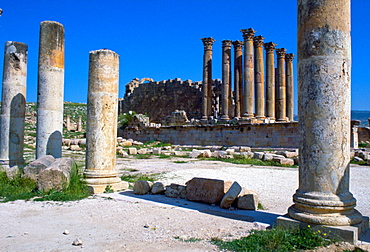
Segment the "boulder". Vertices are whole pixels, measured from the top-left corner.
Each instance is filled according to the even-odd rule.
[[[235,149],[229,148],[230,149],[226,149],[227,155],[233,155],[235,153]]]
[[[251,147],[241,146],[239,150],[241,152],[251,152]]]
[[[354,161],[359,162],[363,162],[364,160],[362,158],[355,156],[353,159]]]
[[[253,158],[262,160],[263,157],[265,153],[263,152],[254,152],[254,154]]]
[[[38,181],[38,190],[43,191],[48,191],[52,189],[61,190],[65,188],[69,185],[70,179],[70,175],[72,167],[74,164],[73,158],[57,158],[54,162],[45,169],[41,170],[38,176],[37,183]]]
[[[204,153],[203,152],[202,150],[193,149],[191,153],[189,155],[190,158],[195,158],[202,157],[200,156]]]
[[[165,196],[172,198],[176,198],[179,197],[180,194],[178,190],[173,188],[170,186],[166,186]]]
[[[196,201],[203,202],[211,204],[218,204],[222,199],[231,186],[232,182],[230,181],[226,181],[214,179],[200,178],[194,178],[186,182],[186,198],[191,201]]]
[[[164,192],[165,190],[165,188],[162,182],[156,182],[152,185],[151,192],[153,194],[160,194]]]
[[[36,181],[37,181],[39,173],[43,170],[45,169],[55,161],[55,159],[53,156],[49,155],[46,155],[28,164],[24,169],[24,175],[22,176],[30,178]]]
[[[153,150],[153,154],[157,154],[155,155],[161,154],[161,148],[153,148],[152,152]]]
[[[119,143],[121,146],[128,147],[132,146],[132,142],[128,141],[124,141]]]
[[[258,206],[258,195],[255,191],[249,190],[245,190],[241,193],[243,194],[237,198],[236,201],[236,207],[240,209],[249,210],[257,210]]]
[[[127,152],[122,150],[119,150],[118,153],[121,157],[128,157],[129,156]]]
[[[220,205],[221,208],[230,208],[235,199],[237,198],[242,189],[242,187],[236,182],[234,182],[230,188],[226,193],[222,199]]]
[[[22,169],[17,166],[14,166],[10,167],[6,165],[6,166],[1,167],[3,168],[2,170],[6,172],[6,174],[9,179],[13,179],[21,175],[22,173]]]
[[[75,144],[71,144],[69,147],[70,150],[75,151],[79,151],[83,149],[79,147],[81,146]]]
[[[128,154],[131,155],[136,155],[137,153],[137,149],[135,148],[128,148]]]
[[[241,156],[242,156],[247,159],[252,158],[254,157],[254,153],[250,151],[244,151],[246,152],[241,152]]]
[[[142,149],[137,150],[137,154],[147,154],[147,149],[146,148],[142,148]]]
[[[142,195],[146,194],[151,190],[152,182],[139,180],[135,182],[133,189],[134,194]]]
[[[273,160],[273,161],[283,165],[287,165],[290,166],[294,165],[294,160],[289,158],[274,157]]]

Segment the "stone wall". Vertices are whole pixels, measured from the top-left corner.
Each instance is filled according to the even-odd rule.
[[[156,140],[167,143],[185,145],[211,145],[234,146],[266,147],[287,148],[298,148],[298,122],[290,122],[288,123],[260,124],[228,125],[184,126],[167,126],[156,128],[152,127],[143,129],[132,129],[134,128],[119,131],[118,135],[124,138],[130,138],[138,141],[145,142]]]
[[[184,110],[189,118],[199,118],[201,114],[202,96],[202,82],[193,82],[190,80],[183,81],[177,77],[177,79],[157,82],[140,83],[138,79],[133,79],[130,83],[126,84],[126,93],[124,98],[119,101],[119,114],[126,113],[130,111],[134,111],[139,114],[147,114],[150,118],[151,122],[160,123],[173,112],[177,110]],[[214,89],[220,88],[220,81],[215,79]]]

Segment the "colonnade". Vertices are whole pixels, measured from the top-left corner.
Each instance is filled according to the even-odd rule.
[[[241,121],[250,122],[279,122],[294,121],[294,87],[293,64],[294,54],[290,53],[287,54],[285,48],[276,48],[277,44],[272,42],[264,43],[265,38],[261,35],[255,36],[256,31],[253,28],[241,29],[244,41],[234,40],[222,40],[222,79],[221,106],[219,109],[219,120],[226,121],[236,117]],[[212,96],[210,87],[212,84],[212,46],[215,41],[212,37],[202,38],[204,46],[202,119],[205,122],[209,117],[214,115],[214,108],[210,100]],[[234,92],[232,91],[231,48],[233,44],[234,48],[234,76],[233,80]]]

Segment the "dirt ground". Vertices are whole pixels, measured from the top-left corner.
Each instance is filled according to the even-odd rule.
[[[183,184],[193,177],[205,177],[236,181],[244,187],[258,192],[265,211],[222,210],[218,207],[155,195],[135,196],[129,191],[97,195],[77,202],[46,202],[18,201],[0,204],[0,245],[1,251],[163,251],[220,251],[208,241],[213,237],[225,239],[233,239],[246,236],[256,223],[269,223],[275,216],[284,214],[292,202],[292,196],[298,187],[298,170],[294,168],[261,167],[246,165],[237,165],[215,161],[204,161],[182,158],[183,163],[176,163],[176,158],[168,159],[156,159],[120,159],[117,166],[121,174],[133,169],[146,173],[161,173],[159,180],[167,184],[174,183]],[[367,188],[370,169],[365,167],[355,166],[351,170],[351,191],[358,200],[357,209],[364,215],[369,216],[370,212],[368,192]],[[82,245],[74,246],[73,242],[77,237],[82,241]],[[69,234],[63,234],[64,230],[69,230]]]

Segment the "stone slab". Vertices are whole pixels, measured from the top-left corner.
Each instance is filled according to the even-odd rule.
[[[286,228],[307,228],[309,225],[314,231],[319,230],[324,233],[328,234],[329,237],[339,239],[348,242],[352,244],[357,244],[362,234],[369,230],[369,217],[364,216],[363,221],[359,224],[352,226],[339,226],[317,225],[300,221],[292,219],[285,215],[286,216],[281,216],[276,219],[276,226]]]

